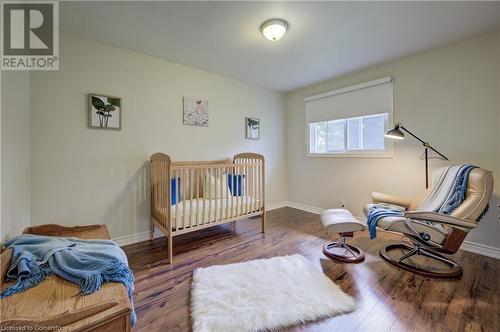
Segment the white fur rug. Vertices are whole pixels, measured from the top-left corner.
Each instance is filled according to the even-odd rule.
[[[195,270],[193,276],[191,307],[194,332],[231,332],[256,331],[270,329],[274,329],[324,317],[330,317],[354,310],[355,306],[354,299],[342,291],[339,286],[318,270],[304,257],[300,255],[277,257],[227,265],[213,266]]]

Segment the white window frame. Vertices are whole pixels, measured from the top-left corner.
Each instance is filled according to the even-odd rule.
[[[305,122],[306,144],[306,157],[322,158],[339,157],[372,158],[394,158],[393,140],[385,138],[385,150],[367,150],[363,149],[357,150],[348,150],[348,130],[347,120],[354,118],[361,118],[364,116],[355,116],[351,118],[330,119],[333,120],[346,120],[344,133],[345,145],[347,150],[336,152],[314,153],[311,152],[311,142],[313,138],[311,136],[310,123]],[[322,98],[365,88],[387,82],[393,82],[393,78],[391,77],[381,79],[363,83],[348,87],[326,92],[305,98],[305,102],[316,99]],[[391,109],[389,110],[385,127],[386,131],[393,125],[393,94],[391,94]],[[367,114],[366,116],[385,114],[387,113],[380,113],[378,114]]]
[[[387,118],[384,124],[384,131],[387,131],[392,121],[389,120],[390,116],[390,113],[382,113],[378,114],[371,114],[369,115],[342,119],[328,120],[307,124],[309,136],[309,144],[307,144],[307,156],[310,157],[384,157],[388,158],[393,157],[393,141],[384,137],[384,145],[385,149],[349,149],[349,141],[348,137],[349,133],[348,128],[348,120],[357,119],[361,119],[365,117],[373,117],[387,114]],[[315,152],[311,152],[311,147],[315,145],[315,139],[316,135],[312,135],[311,126],[312,124],[331,121],[338,121],[343,119],[344,123],[344,147],[347,149],[340,151],[332,151],[321,153]],[[362,134],[362,130],[360,130],[360,141],[362,146],[363,135]],[[328,135],[328,131],[325,138],[327,139]],[[325,142],[328,147],[328,140]]]

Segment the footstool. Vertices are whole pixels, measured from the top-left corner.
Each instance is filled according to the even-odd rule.
[[[353,232],[362,231],[366,229],[366,225],[358,220],[346,209],[329,209],[322,212],[320,216],[322,225],[328,235],[339,234],[340,239],[324,245],[323,252],[327,257],[349,263],[355,263],[363,261],[365,257],[364,251],[357,247],[346,242],[346,238],[353,237]]]

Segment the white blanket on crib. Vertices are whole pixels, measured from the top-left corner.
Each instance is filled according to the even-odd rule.
[[[195,225],[199,223],[205,223],[209,220],[211,222],[221,219],[226,219],[248,213],[255,212],[261,208],[260,200],[256,200],[254,197],[248,196],[229,196],[228,201],[226,198],[212,199],[199,199],[185,200],[171,206],[171,213],[172,219],[177,219],[177,227],[182,227],[182,221],[186,225]]]

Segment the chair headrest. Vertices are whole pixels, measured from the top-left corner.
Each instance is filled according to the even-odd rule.
[[[481,168],[475,168],[470,171],[467,184],[467,190],[465,195],[465,199],[460,206],[455,209],[450,215],[472,221],[477,221],[490,201],[493,189],[493,179],[492,172]]]

